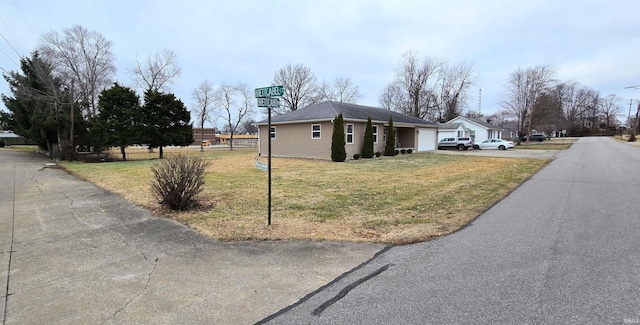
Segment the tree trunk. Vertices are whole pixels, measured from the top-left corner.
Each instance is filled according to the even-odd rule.
[[[163,159],[163,146],[159,146],[159,159]]]
[[[126,154],[125,150],[126,146],[122,145],[121,144],[120,149],[123,161],[124,161],[128,160],[126,158]]]

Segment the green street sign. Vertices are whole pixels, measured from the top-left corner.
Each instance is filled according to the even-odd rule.
[[[280,102],[279,98],[257,98],[257,105],[258,107],[262,107],[279,108],[280,106]]]
[[[278,86],[273,86],[260,88],[256,88],[255,91],[255,98],[263,98],[274,97],[283,96],[284,92],[284,87],[281,85],[276,85]]]

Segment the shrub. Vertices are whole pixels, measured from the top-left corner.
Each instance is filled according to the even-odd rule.
[[[358,160],[359,159],[361,155],[359,154],[354,154],[353,157],[354,160]]]
[[[380,152],[375,152],[375,156],[378,157],[379,157],[383,154]]]
[[[636,140],[636,136],[632,133],[629,138],[628,141],[629,142],[635,142]]]
[[[185,210],[192,206],[195,202],[195,198],[204,189],[206,170],[209,165],[209,161],[204,160],[199,157],[179,155],[174,155],[159,163],[154,164],[151,168],[154,178],[151,183],[152,194],[156,197],[159,203],[173,210]]]
[[[344,124],[342,113],[340,113],[334,120],[333,132],[332,135],[331,156],[332,160],[336,162],[342,162],[346,160],[346,151],[345,147],[346,143],[345,135]]]
[[[394,156],[399,154],[400,152],[400,151],[396,149],[396,151],[395,149],[393,154]]]
[[[363,158],[372,158],[374,155],[374,142],[372,122],[370,117],[369,116],[366,126],[365,131],[362,151],[361,153]]]
[[[410,154],[414,151],[412,149],[408,149],[407,152],[409,154]]]
[[[404,153],[405,155],[407,151],[406,150],[406,149],[402,149],[401,148],[400,153],[404,155]]]
[[[5,147],[6,144],[5,143],[3,140],[0,140],[0,147]]]
[[[394,154],[395,142],[395,136],[392,118],[390,114],[388,125],[386,128],[386,139],[384,153],[385,156],[393,156]]]

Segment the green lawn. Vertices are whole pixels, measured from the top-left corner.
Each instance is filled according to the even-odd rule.
[[[267,227],[267,172],[256,169],[257,149],[239,150],[210,150],[204,153],[189,152],[213,160],[207,176],[206,188],[201,198],[202,208],[197,211],[183,212],[170,212],[160,208],[149,192],[150,168],[158,160],[104,163],[62,163],[72,173],[119,194],[129,201],[186,224],[209,236],[224,240],[258,239],[263,240],[303,239],[328,240],[369,241],[391,243],[406,243],[424,240],[457,230],[504,196],[528,177],[546,164],[545,160],[426,154],[411,154],[338,163],[322,160],[273,158],[273,224]]]

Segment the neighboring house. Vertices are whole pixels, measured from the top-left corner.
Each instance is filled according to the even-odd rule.
[[[6,145],[12,145],[27,144],[27,140],[23,137],[16,134],[11,131],[10,131],[2,130],[4,131],[0,131],[0,140],[4,141]]]
[[[351,158],[354,154],[361,153],[367,120],[370,116],[372,121],[374,137],[374,152],[384,152],[386,137],[386,128],[390,115],[393,120],[397,148],[410,148],[417,152],[435,150],[437,146],[437,124],[382,108],[334,102],[323,102],[294,111],[272,117],[272,126],[269,132],[267,120],[254,123],[259,129],[259,155],[268,156],[268,134],[271,138],[272,156],[289,157],[320,158],[330,158],[334,118],[342,112],[344,122],[347,158]]]
[[[462,123],[442,123],[438,125],[438,142],[445,138],[460,137],[470,137],[470,130]]]
[[[447,122],[448,124],[453,123],[460,123],[467,129],[469,133],[465,135],[471,137],[475,143],[479,143],[488,139],[495,139],[502,138],[502,134],[503,128],[494,125],[486,121],[478,119],[459,116]]]

